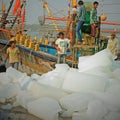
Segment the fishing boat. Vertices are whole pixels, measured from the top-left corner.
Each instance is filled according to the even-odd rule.
[[[24,31],[23,28],[24,30],[25,13],[25,9],[26,1],[24,0],[22,2],[19,0],[15,0],[17,1],[12,0],[9,5],[8,10],[5,10],[5,5],[3,1],[2,2],[2,10],[1,14],[0,29],[0,55],[3,60],[4,58],[5,52],[8,46],[9,46],[9,42],[12,37],[16,32],[17,31]],[[50,64],[50,63],[52,64],[54,63],[50,62],[51,60],[54,61],[57,59],[52,56],[51,58],[47,59],[50,55],[46,53],[47,55],[44,54],[40,52],[39,53],[34,51],[31,49],[27,48],[22,45],[17,44],[17,47],[19,47],[21,55],[23,59],[22,58],[22,63],[26,66],[28,66],[31,70],[32,72],[32,69],[36,69],[35,70],[40,72],[40,74],[47,72],[53,69],[52,68]],[[12,14],[10,10],[12,9],[13,8]],[[52,57],[54,59],[52,60]],[[14,3],[14,7],[13,5]],[[49,61],[49,63],[47,62]]]
[[[38,18],[40,24],[39,29],[39,30],[46,34],[47,34],[47,38],[44,34],[40,39],[36,37],[32,39],[28,37],[25,38],[17,41],[17,45],[20,50],[22,58],[22,63],[30,68],[40,72],[42,74],[47,72],[53,69],[56,62],[57,61],[56,50],[53,44],[56,38],[52,36],[51,38],[50,36],[52,42],[48,41],[48,35],[52,30],[52,33],[55,33],[56,37],[58,32],[62,31],[66,33],[69,33],[67,37],[71,38],[71,28],[68,26],[70,21],[70,12],[73,7],[77,5],[77,0],[72,0],[68,1],[68,12],[67,16],[59,17],[54,17],[54,16],[51,10],[50,10],[48,2],[46,0],[42,0],[43,8],[43,15]],[[11,0],[10,3],[9,7],[7,11],[4,10],[4,3],[2,3],[2,12],[0,26],[0,43],[2,55],[6,50],[8,44],[9,46],[9,41],[11,38],[13,36],[19,31],[25,32],[26,28],[25,23],[25,14],[26,14],[25,10],[26,4],[26,0],[21,1],[19,0],[13,1],[15,0]],[[99,43],[100,36],[101,38],[100,33],[102,30],[100,29],[102,24],[120,25],[119,23],[101,21],[101,18],[105,20],[107,16],[103,15],[99,18],[98,36],[97,34],[96,39],[96,41],[94,45],[92,45],[88,43],[83,45],[75,45],[72,49],[73,54],[72,57],[70,51],[68,48],[67,55],[67,62],[70,66],[75,67],[77,66],[78,59],[80,56],[87,55],[91,55],[105,48],[106,46],[106,41],[101,45],[100,41]],[[89,22],[90,16],[91,2],[86,2],[87,14],[86,13],[87,19],[87,20],[85,24],[84,25],[84,30],[83,30],[85,38],[85,42],[88,42],[90,38],[89,32],[89,28],[90,24]],[[12,7],[13,9],[12,13],[9,12]],[[49,25],[49,21],[53,23]],[[47,11],[47,15],[46,16],[45,11]],[[115,31],[118,32],[120,31]]]
[[[54,71],[48,73],[48,77],[44,76],[41,77],[45,78],[37,80],[36,74],[42,74],[52,70],[57,61],[56,50],[53,44],[49,43],[49,40],[53,42],[56,39],[55,36],[49,36],[51,37],[44,36],[39,39],[37,36],[30,40],[30,37],[28,33],[26,39],[16,39],[17,46],[20,50],[21,55],[22,59],[21,71],[28,73],[29,75],[33,74],[33,76],[28,76],[24,73],[19,74],[19,71],[17,71],[18,75],[16,73],[11,67],[8,72],[14,77],[15,80],[12,80],[13,77],[9,78],[11,82],[7,83],[8,79],[5,77],[5,73],[1,74],[1,80],[5,84],[1,85],[1,90],[3,94],[1,96],[6,96],[6,93],[9,97],[12,94],[13,97],[4,98],[1,97],[0,110],[0,119],[17,119],[28,120],[26,119],[33,120],[40,120],[42,116],[41,113],[44,113],[45,117],[52,110],[52,115],[55,111],[55,119],[57,115],[56,110],[51,108],[56,108],[56,104],[53,105],[54,101],[49,103],[49,98],[50,96],[50,101],[55,99],[55,104],[59,99],[58,98],[59,94],[63,94],[57,90],[63,90],[62,84],[60,88],[54,89],[53,90],[54,86],[49,86],[50,83],[54,83],[58,87],[55,78],[60,84],[61,80],[63,85],[63,79],[67,78],[69,82],[65,84],[69,86],[75,83],[70,80],[72,75],[72,80],[75,81],[78,79],[78,84],[82,85],[80,87],[76,85],[74,88],[77,86],[78,90],[83,87],[83,90],[85,91],[86,87],[88,92],[80,92],[80,96],[74,96],[78,95],[78,91],[74,91],[75,95],[73,95],[73,92],[64,92],[64,98],[68,95],[67,106],[69,101],[71,107],[71,100],[75,100],[68,97],[71,95],[78,101],[76,98],[83,100],[83,102],[80,101],[80,108],[82,105],[85,109],[84,110],[85,115],[82,111],[76,112],[76,111],[72,114],[72,118],[64,117],[60,114],[65,111],[67,114],[70,110],[71,115],[71,108],[65,109],[61,109],[65,107],[61,107],[60,111],[59,116],[61,120],[66,120],[79,119],[81,114],[81,118],[87,118],[86,113],[91,111],[91,100],[93,105],[99,104],[92,109],[96,110],[93,116],[94,110],[90,113],[90,118],[95,118],[97,112],[98,117],[103,118],[103,117],[107,119],[111,115],[111,111],[118,108],[116,101],[118,101],[118,94],[113,98],[115,99],[114,103],[116,103],[114,107],[109,107],[109,105],[112,105],[111,100],[103,103],[102,99],[96,101],[96,97],[93,96],[94,88],[95,86],[95,92],[100,89],[99,94],[101,93],[103,97],[109,97],[109,94],[106,96],[109,92],[114,95],[116,91],[119,92],[119,85],[118,90],[112,91],[112,83],[114,83],[113,88],[120,84],[115,84],[113,81],[119,78],[119,76],[116,72],[116,77],[109,73],[114,73],[110,66],[103,66],[103,70],[100,74],[99,70],[98,72],[95,65],[95,69],[92,71],[100,75],[100,78],[95,75],[83,73],[78,72],[72,68],[71,71],[62,71],[62,69],[54,72],[55,74],[51,73]],[[17,15],[13,15],[13,22],[8,24],[2,24],[7,22],[3,21],[0,22],[1,27],[0,30],[0,57],[4,58],[5,52],[9,44],[10,39],[20,30],[24,32],[26,31],[25,25],[17,22],[21,19]],[[96,39],[96,44],[90,45],[91,44],[77,45],[77,44],[72,48],[73,54],[72,58],[69,48],[67,54],[67,63],[73,67],[77,67],[78,57],[85,55],[91,55],[105,48],[106,46],[106,38],[102,38],[103,42],[103,46],[99,41],[100,34]],[[45,31],[46,21],[61,21],[65,23],[69,21],[67,18],[56,18],[48,16],[45,16],[40,19],[40,27],[41,31],[42,31],[48,35],[49,31],[54,30],[56,37],[59,30],[65,32],[66,27],[62,28],[58,27],[60,29],[55,29],[54,22],[52,28],[47,26]],[[119,26],[119,23],[100,21],[101,24],[107,24],[113,26]],[[50,82],[48,85],[42,84],[39,87],[38,81],[46,81],[46,78],[48,83],[49,80]],[[86,42],[89,42],[90,36],[86,33]],[[85,99],[88,101],[87,106],[83,105]],[[98,29],[102,32],[112,32],[114,30],[105,31]],[[118,110],[113,117],[119,116]],[[112,82],[109,87],[108,86],[108,80],[110,84],[111,78],[112,78]],[[31,112],[28,110],[33,108],[33,111],[36,110],[35,112]],[[42,103],[35,100],[43,100]],[[104,112],[101,116],[101,112],[104,108]],[[11,20],[8,16],[6,20]],[[72,105],[77,105],[75,101]],[[34,106],[34,100],[37,103]],[[120,33],[117,29],[115,32]],[[51,76],[51,80],[47,78]],[[10,27],[14,28],[11,31]],[[108,61],[108,64],[111,64],[111,62]],[[115,70],[118,70],[118,65]],[[67,75],[64,77],[63,76],[63,74]],[[14,91],[15,95],[11,92]],[[105,90],[111,90],[106,92]],[[41,95],[38,97],[35,95]],[[78,105],[75,109],[78,109]],[[38,112],[38,115],[34,114]],[[97,107],[101,106],[100,109]],[[87,25],[85,23],[85,28]],[[105,79],[103,78],[105,74]],[[96,84],[98,80],[98,85]],[[32,85],[33,82],[35,86]],[[33,88],[33,92],[29,90],[32,90]],[[48,103],[45,101],[47,99]],[[106,71],[104,68],[107,68]],[[104,88],[107,86],[107,89]],[[92,94],[90,95],[91,90]],[[107,63],[105,60],[105,64]],[[32,96],[36,96],[35,98]],[[18,90],[17,85],[19,88]],[[24,16],[23,19],[24,22]],[[114,64],[117,65],[119,64]],[[101,66],[100,69],[101,71]],[[20,86],[19,84],[20,81]],[[16,78],[17,75],[17,79]],[[31,89],[30,88],[31,85]]]

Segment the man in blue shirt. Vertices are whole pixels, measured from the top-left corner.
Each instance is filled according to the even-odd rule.
[[[79,10],[78,11],[78,22],[76,28],[76,34],[78,38],[78,42],[81,44],[83,41],[82,40],[82,36],[80,32],[80,31],[83,26],[85,19],[86,10],[84,4],[84,2],[80,0],[78,3]]]

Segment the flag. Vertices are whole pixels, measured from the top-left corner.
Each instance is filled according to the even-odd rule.
[[[20,0],[16,0],[15,5],[14,3],[14,7],[12,13],[13,15],[17,15],[20,16],[21,11],[20,13],[21,9],[21,1]]]
[[[23,25],[25,21],[25,7],[22,12],[22,16],[21,20],[22,24]]]
[[[21,16],[21,8],[18,8],[17,12],[17,16]]]
[[[5,12],[6,8],[5,4],[4,4],[3,0],[2,1],[2,12]]]

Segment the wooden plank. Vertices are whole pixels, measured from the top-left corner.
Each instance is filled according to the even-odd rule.
[[[74,45],[73,48],[98,48],[98,45]]]

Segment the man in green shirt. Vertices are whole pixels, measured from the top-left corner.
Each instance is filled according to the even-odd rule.
[[[96,31],[96,29],[98,21],[97,16],[97,8],[99,4],[96,0],[94,3],[93,1],[93,7],[90,13],[90,19],[91,29],[91,33],[92,39],[91,37],[92,42],[94,42]]]
[[[83,42],[82,37],[81,33],[80,35],[80,30],[81,30],[85,21],[86,9],[83,1],[81,0],[79,1],[78,2],[78,7],[79,7],[78,11],[77,15],[78,13],[77,17],[78,15],[78,20],[76,28],[76,34],[78,38],[78,42],[81,44]]]

